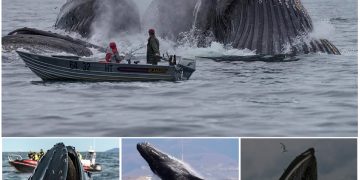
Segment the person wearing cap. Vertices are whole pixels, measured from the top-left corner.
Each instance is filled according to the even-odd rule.
[[[153,29],[149,29],[148,34],[149,32],[149,36],[147,46],[147,64],[157,65],[158,61],[160,60],[159,41],[156,37],[155,34],[155,30]]]
[[[107,48],[106,56],[105,58],[106,62],[113,62],[120,63],[124,58],[125,57],[120,56],[115,42],[111,42],[109,45],[110,48]]]

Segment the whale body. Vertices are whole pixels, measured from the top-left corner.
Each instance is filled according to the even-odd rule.
[[[191,170],[187,169],[183,163],[176,159],[162,152],[154,147],[148,143],[141,143],[137,144],[137,149],[141,156],[145,159],[153,173],[155,174],[163,180],[201,180],[203,179],[195,175],[194,174]]]
[[[161,35],[166,38],[175,39],[179,38],[179,31],[189,31],[194,30],[196,38],[198,38],[198,46],[203,47],[207,46],[214,41],[230,45],[234,48],[255,50],[257,54],[273,55],[287,53],[296,54],[316,52],[321,52],[331,54],[340,54],[340,51],[329,41],[325,39],[315,39],[309,36],[313,29],[312,21],[309,15],[300,0],[181,0],[182,5],[178,5],[179,1],[175,0],[153,0],[144,18],[146,22],[150,22],[150,25],[158,28]],[[175,30],[165,27],[174,27]]]
[[[19,48],[23,48],[33,52],[65,52],[73,54],[80,56],[90,56],[93,54],[90,48],[98,49],[101,52],[105,52],[104,48],[98,46],[78,39],[71,38],[70,36],[66,36],[46,31],[30,28],[21,28],[11,32],[7,35],[2,38],[2,48],[7,51],[15,50]]]

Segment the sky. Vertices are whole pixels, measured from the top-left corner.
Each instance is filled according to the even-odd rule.
[[[153,175],[146,161],[141,157],[136,148],[136,144],[142,142],[148,142],[161,151],[183,161],[191,167],[191,169],[207,179],[238,179],[239,147],[238,139],[188,139],[190,138],[182,139],[154,139],[122,139],[122,170],[123,178],[144,175],[144,176]]]
[[[242,139],[241,143],[242,149],[241,148],[242,180],[256,180],[260,179],[275,180],[279,179],[284,171],[295,157],[304,152],[311,147],[315,147],[315,155],[317,160],[318,176],[318,180],[338,180],[342,179],[351,180],[356,180],[357,170],[357,145],[355,139],[276,139]],[[283,152],[280,143],[284,143],[288,152]]]
[[[67,146],[74,146],[77,151],[85,152],[91,147],[95,148],[96,152],[101,152],[109,150],[115,148],[119,148],[119,138],[3,138],[2,147],[4,152],[19,152],[38,151],[41,149],[47,150],[52,148],[56,143],[63,142]]]

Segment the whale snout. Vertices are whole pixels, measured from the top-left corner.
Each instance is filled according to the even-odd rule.
[[[139,143],[137,144],[137,148],[139,151],[143,151],[150,146],[148,142],[141,142],[143,143]]]
[[[138,143],[137,145],[137,149],[142,156],[145,157],[146,155],[146,157],[150,156],[150,155],[153,150],[151,149],[153,149],[149,143],[147,142],[141,142],[143,143]]]

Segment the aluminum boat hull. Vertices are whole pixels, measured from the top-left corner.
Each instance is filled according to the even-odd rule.
[[[44,81],[173,81],[188,80],[195,70],[195,61],[183,59],[176,65],[169,66],[161,65],[133,64],[125,64],[109,63],[89,61],[65,57],[44,56],[25,52],[16,51],[23,60],[28,68]]]

